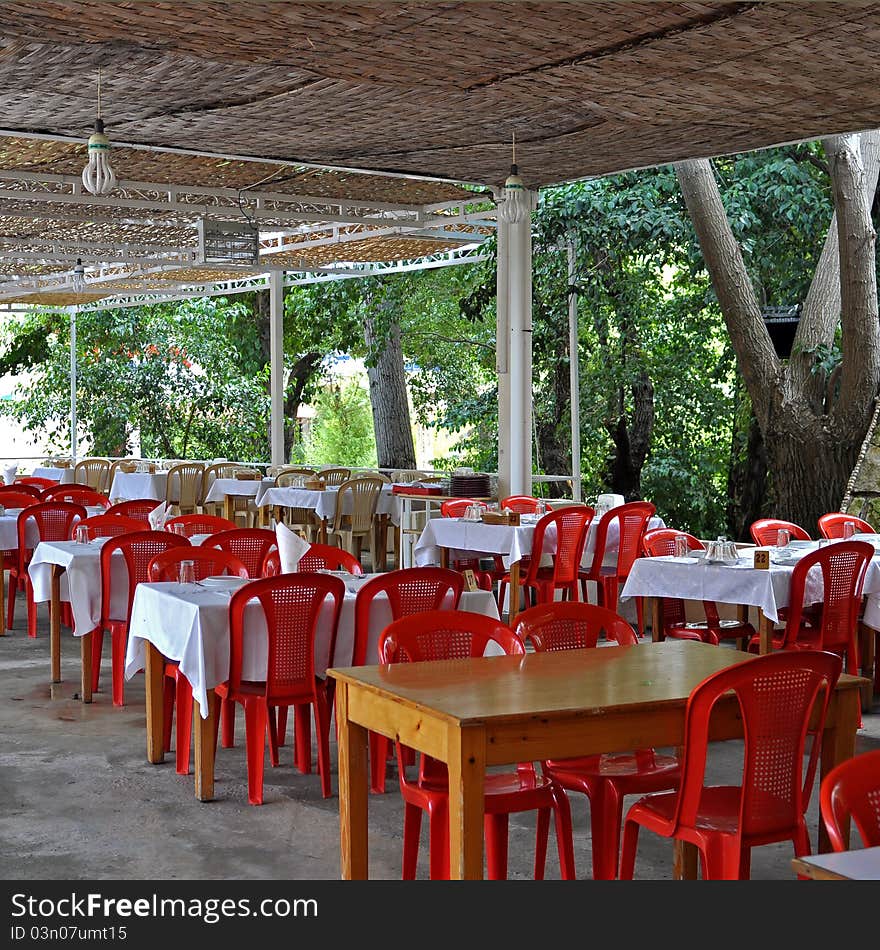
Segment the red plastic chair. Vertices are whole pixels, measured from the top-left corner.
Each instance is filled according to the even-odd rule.
[[[532,514],[537,513],[539,505],[539,499],[533,496],[523,495],[512,495],[500,500],[499,507],[502,511],[506,509],[516,513],[525,514]]]
[[[271,530],[255,528],[236,528],[215,533],[203,541],[201,546],[225,550],[239,558],[246,565],[250,578],[260,578],[266,556],[273,546],[277,546],[275,533]]]
[[[24,485],[18,483],[11,485],[0,485],[0,502],[4,507],[13,508],[26,506],[21,502],[22,496],[28,496],[34,501],[42,501],[41,490],[35,486]],[[7,501],[6,498],[13,498],[13,501]]]
[[[541,880],[544,874],[550,814],[554,813],[561,874],[563,879],[574,880],[575,872],[570,808],[564,790],[551,778],[538,776],[532,762],[518,764],[516,772],[486,773],[484,798],[486,850],[488,877],[494,880],[506,880],[508,860],[508,820],[511,813],[538,810],[534,877]],[[392,623],[384,630],[379,648],[381,663],[436,661],[485,656],[488,645],[493,644],[508,655],[524,655],[525,649],[522,640],[500,621],[467,612],[440,610],[406,617]],[[403,880],[415,880],[418,856],[422,811],[429,816],[430,879],[449,879],[449,853],[448,774],[445,764],[423,755],[420,762],[418,777],[413,781],[406,776],[407,750],[397,741],[396,746],[401,794],[405,802],[403,860]]]
[[[171,547],[190,547],[189,541],[185,538],[162,531],[141,530],[109,539],[102,547],[100,557],[102,589],[100,623],[92,632],[92,686],[94,691],[98,690],[104,634],[106,629],[111,635],[112,692],[113,706],[124,706],[124,666],[130,616],[135,589],[138,583],[149,581],[147,566],[157,554]],[[112,588],[111,558],[118,549],[126,562],[128,577],[128,593],[124,617],[111,617]]]
[[[90,516],[78,522],[72,527],[71,539],[74,539],[79,528],[85,526],[88,532],[88,539],[117,537],[126,533],[139,532],[144,530],[143,522],[131,518],[108,514]]]
[[[746,621],[720,619],[717,606],[714,601],[702,601],[706,621],[687,621],[684,601],[674,598],[662,598],[663,638],[696,640],[717,645],[723,640],[749,641],[756,633],[752,624]],[[683,534],[687,540],[689,550],[705,550],[702,542],[692,535],[672,529],[663,528],[647,531],[642,540],[642,548],[646,556],[670,556],[675,554],[675,536]]]
[[[362,576],[364,572],[362,565],[353,555],[337,546],[313,543],[300,560],[298,566],[298,572],[314,572],[323,570],[346,571],[353,575]],[[269,554],[268,558],[277,557],[277,550]]]
[[[61,501],[89,507],[99,507],[108,508],[110,504],[109,499],[105,496],[84,485],[74,484],[59,484],[44,490],[41,497],[45,501]]]
[[[378,650],[370,651],[370,613],[375,599],[384,594],[389,602],[392,620],[439,609],[456,609],[464,586],[463,575],[451,569],[428,567],[417,567],[386,572],[365,582],[358,591],[355,602],[355,627],[352,666],[379,663]],[[386,762],[390,752],[390,742],[386,737],[370,732],[370,756],[371,792],[381,793],[385,792]]]
[[[37,611],[33,596],[33,587],[27,570],[34,550],[27,547],[27,526],[31,520],[36,524],[39,541],[69,541],[74,524],[86,518],[88,513],[83,506],[64,502],[39,502],[23,509],[17,519],[18,550],[14,552],[8,566],[9,574],[7,613],[7,628],[11,629],[14,621],[16,591],[25,591],[27,608],[28,637],[37,637]]]
[[[847,522],[854,523],[856,532],[872,534],[876,531],[868,522],[856,517],[838,512],[821,515],[818,520],[818,528],[822,537],[826,539],[839,539],[844,537],[844,527]]]
[[[248,773],[248,801],[254,805],[262,804],[266,726],[272,734],[275,728],[274,710],[278,707],[314,708],[318,746],[318,761],[323,798],[331,795],[329,737],[334,680],[329,677],[322,679],[315,675],[315,632],[321,608],[329,597],[333,600],[332,631],[324,663],[329,667],[333,655],[340,608],[345,595],[345,585],[340,578],[316,573],[291,573],[254,581],[235,593],[230,601],[230,673],[228,682],[215,688],[223,702],[241,702],[245,714]],[[265,613],[268,632],[267,680],[260,682],[242,680],[244,641],[244,614],[246,606],[256,599]]]
[[[467,498],[458,498],[454,499],[449,499],[441,503],[440,510],[441,517],[462,517],[469,506],[476,505],[485,510],[488,509],[488,503]]]
[[[594,880],[613,880],[617,873],[624,796],[678,788],[680,777],[680,764],[677,758],[660,754],[649,748],[632,752],[606,753],[545,762],[543,771],[567,790],[583,793],[589,799]],[[623,647],[635,647],[639,640],[630,624],[610,610],[593,604],[553,602],[526,610],[517,617],[516,631],[524,641],[531,640],[536,652],[596,648],[603,633],[605,638]]]
[[[162,503],[154,499],[146,498],[142,499],[132,499],[119,502],[107,508],[106,514],[120,516],[136,520],[141,523],[141,531],[144,524],[149,524],[148,515]]]
[[[185,561],[192,563],[196,582],[211,576],[231,575],[245,578],[249,576],[245,565],[237,558],[226,551],[195,546],[183,547],[172,547],[157,554],[147,565],[148,582],[175,582],[179,579],[180,564]],[[164,666],[165,678],[164,707],[164,749],[170,752],[172,724],[175,706],[177,710],[175,748],[176,768],[177,774],[189,774],[189,768],[192,720],[192,691],[188,680],[180,673],[178,663],[167,659]]]
[[[570,600],[577,600],[579,575],[588,529],[595,511],[589,506],[572,506],[549,512],[538,520],[533,536],[531,552],[525,564],[525,571],[520,578],[520,588],[534,591],[533,603],[544,603],[552,600],[557,589],[567,593]],[[541,566],[545,534],[555,526],[556,548],[552,556],[552,566]],[[499,585],[499,605],[503,605],[506,588],[510,581],[510,574],[506,573]]]
[[[612,509],[601,516],[597,524],[593,558],[590,568],[579,571],[579,576],[582,583],[584,601],[588,601],[587,582],[595,582],[597,590],[597,603],[616,612],[620,585],[626,581],[634,561],[640,556],[642,539],[651,518],[655,513],[655,506],[648,502],[638,501],[625,504]],[[613,565],[604,566],[608,543],[609,528],[616,522],[619,530],[616,560]],[[642,598],[636,598],[638,631],[640,636],[644,630],[643,603]]]
[[[846,659],[846,670],[857,675],[859,667],[857,630],[862,591],[866,571],[874,555],[873,545],[859,541],[837,541],[832,544],[804,555],[793,568],[785,625],[780,633],[772,638],[772,649],[786,651],[823,650],[832,652]],[[808,591],[808,575],[812,570],[821,572],[822,586],[821,600],[808,610],[803,603]],[[754,636],[748,647],[753,652],[758,649],[758,637]]]
[[[686,707],[681,787],[679,792],[661,792],[643,797],[629,808],[624,826],[620,879],[632,880],[639,832],[642,826],[662,836],[691,843],[700,850],[703,879],[720,880],[749,879],[752,847],[791,839],[797,857],[811,853],[805,815],[809,803],[828,706],[842,667],[840,658],[824,651],[770,654],[756,657],[709,676],[692,691]],[[743,767],[740,785],[705,785],[705,770],[708,755],[710,715],[717,701],[731,690],[736,695],[744,729]],[[819,708],[814,728],[810,728],[811,714]],[[807,753],[807,735],[813,736]]]
[[[820,814],[834,852],[850,851],[849,828],[850,819],[854,821],[864,847],[880,847],[880,750],[874,750],[847,759],[840,763],[827,774],[820,784]]]
[[[761,546],[775,546],[777,542],[777,534],[779,529],[783,528],[789,531],[791,540],[811,540],[810,535],[801,527],[793,523],[779,519],[765,518],[757,520],[750,525],[750,534],[755,544]]]
[[[43,489],[49,488],[59,484],[58,480],[43,477],[33,476],[16,477],[13,484],[16,486],[23,486],[36,487],[42,492]]]
[[[166,529],[171,530],[173,525],[180,524],[184,526],[186,538],[195,535],[211,535],[231,530],[237,530],[235,523],[225,518],[207,514],[187,514],[170,518],[166,523]]]

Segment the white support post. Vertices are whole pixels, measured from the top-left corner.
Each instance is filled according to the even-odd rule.
[[[71,426],[70,430],[71,438],[71,454],[72,464],[76,466],[78,447],[77,424],[77,381],[76,330],[77,308],[73,306],[70,310],[70,400]]]
[[[508,287],[508,257],[509,225],[499,216],[497,224],[496,291],[496,368],[498,379],[498,495],[499,499],[511,494],[510,400],[510,333]]]
[[[283,330],[283,291],[284,273],[280,271],[272,271],[269,276],[270,326],[270,430],[271,464],[277,466],[286,463],[284,448],[284,375]]]
[[[582,497],[579,379],[578,293],[574,290],[576,271],[576,259],[574,241],[571,237],[567,243],[569,299],[569,347],[570,371],[572,490],[574,500],[581,501]]]

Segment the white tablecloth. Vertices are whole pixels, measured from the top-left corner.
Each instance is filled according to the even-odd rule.
[[[329,487],[322,491],[317,491],[294,487],[279,488],[271,484],[260,492],[256,500],[257,506],[281,506],[313,509],[318,517],[332,523],[335,518],[338,496],[338,487]],[[389,485],[380,491],[376,512],[380,515],[389,515],[391,522],[398,525],[400,518],[400,504]],[[345,492],[343,514],[350,514],[352,507],[351,493]]]
[[[231,478],[217,478],[212,483],[208,493],[204,500],[209,503],[223,503],[227,495],[243,497],[255,497],[268,486],[274,486],[274,479],[250,480]]]
[[[635,562],[620,595],[622,600],[636,596],[677,598],[685,600],[708,600],[726,604],[748,605],[759,608],[768,619],[778,622],[780,608],[788,607],[793,564],[772,564],[769,570],[753,568],[751,552],[734,566],[705,563],[701,558],[695,562],[671,557],[640,558]],[[819,568],[808,573],[804,603],[816,603],[823,599],[823,587]],[[880,594],[880,565],[876,556],[868,567],[864,587],[865,594]],[[814,546],[802,550],[815,550]]]
[[[10,509],[5,509],[5,514],[0,517],[0,550],[17,550],[18,546],[17,525],[18,516],[23,509]],[[27,522],[26,535],[26,544],[29,549],[35,547],[39,541],[39,536],[36,522],[33,518]],[[104,514],[105,508],[97,506],[88,506],[86,510],[89,516]]]
[[[37,477],[52,479],[64,484],[72,483],[74,480],[74,471],[72,467],[68,468],[47,467],[37,467],[31,472],[32,476]]]
[[[229,636],[228,607],[231,594],[190,585],[162,583],[137,585],[129,630],[125,674],[128,680],[145,666],[145,641],[151,642],[165,657],[179,662],[181,671],[190,683],[203,715],[207,714],[207,690],[227,680],[229,669]],[[246,679],[260,680],[265,678],[267,658],[265,618],[258,604],[254,603],[247,608],[243,674]],[[353,652],[355,592],[348,590],[341,609],[332,665],[350,666]],[[383,594],[374,601],[371,612],[368,656],[375,657],[380,633],[391,620],[390,606]],[[459,609],[498,618],[494,597],[489,591],[475,591],[462,593]],[[326,604],[319,621],[316,643],[316,659],[325,654],[330,633],[330,604]],[[317,667],[316,673],[322,676],[326,670]],[[352,581],[352,588],[362,582]]]
[[[129,500],[150,498],[159,501],[165,500],[168,475],[167,472],[145,473],[129,473],[116,470],[108,496],[113,500]]]

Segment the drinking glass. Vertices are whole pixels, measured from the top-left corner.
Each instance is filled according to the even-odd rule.
[[[89,536],[89,530],[87,526],[81,524],[76,526],[75,537],[76,543],[83,544],[88,544],[90,539]]]
[[[187,537],[186,530],[186,526],[181,523],[174,523],[169,527],[170,532],[176,535],[183,537]]]
[[[688,540],[685,534],[676,534],[674,541],[674,553],[675,557],[680,558],[687,557],[689,552]]]
[[[855,533],[856,526],[854,521],[845,521],[843,528],[843,537],[847,539],[851,538]]]
[[[777,532],[777,548],[786,548],[790,541],[790,531],[785,528],[779,528]]]
[[[195,584],[195,566],[193,561],[183,561],[180,563],[179,574],[179,582],[182,584]]]

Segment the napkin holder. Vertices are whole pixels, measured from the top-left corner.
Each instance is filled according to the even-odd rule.
[[[245,481],[254,481],[260,479],[260,475],[258,472],[240,471],[235,474],[236,480]]]
[[[324,491],[326,487],[326,482],[322,479],[308,479],[303,482],[303,487],[308,490],[317,491]]]
[[[481,518],[482,522],[488,524],[515,526],[519,526],[521,522],[520,513],[516,512],[502,512],[484,511]]]

